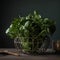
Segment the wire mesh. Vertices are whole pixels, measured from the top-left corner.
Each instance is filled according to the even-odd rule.
[[[38,53],[36,54],[43,52],[45,52],[47,49],[50,43],[50,39],[51,38],[47,37],[43,40],[39,39],[35,39],[35,36],[34,38],[30,37],[18,37],[14,39],[14,43],[15,47],[16,48],[18,53],[28,53],[29,55],[29,53],[33,54]]]

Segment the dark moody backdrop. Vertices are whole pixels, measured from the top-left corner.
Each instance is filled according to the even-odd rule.
[[[32,11],[36,10],[40,13],[42,17],[47,17],[56,21],[56,31],[53,36],[52,39],[55,40],[59,40],[60,38],[60,1],[58,0],[0,0],[0,7],[1,5],[0,10],[0,48],[13,48],[14,47],[13,40],[11,39],[7,36],[6,36],[5,32],[7,28],[8,28],[11,23],[11,22],[13,19],[14,18],[20,16],[18,15],[23,16],[24,16],[31,12],[34,12]]]

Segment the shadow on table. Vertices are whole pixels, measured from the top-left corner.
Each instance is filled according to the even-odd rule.
[[[6,56],[10,54],[4,52],[0,52],[0,56],[3,57],[1,56]]]

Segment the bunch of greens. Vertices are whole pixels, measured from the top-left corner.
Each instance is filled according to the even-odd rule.
[[[47,18],[42,18],[40,14],[38,14],[35,10],[33,14],[30,13],[28,16],[23,17],[15,18],[12,22],[10,26],[6,31],[6,34],[10,36],[12,38],[14,38],[19,37],[22,43],[20,44],[22,44],[22,48],[26,51],[31,51],[31,49],[35,51],[39,48],[40,48],[40,47],[42,43],[43,40],[44,42],[44,38],[49,35],[52,36],[56,29],[55,25],[55,21],[51,20],[50,20]],[[37,45],[37,43],[38,43],[38,44]]]

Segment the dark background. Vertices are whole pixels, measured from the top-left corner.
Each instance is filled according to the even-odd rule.
[[[53,36],[52,39],[53,40],[59,40],[60,38],[60,1],[58,0],[0,0],[0,7],[1,5],[0,10],[0,48],[13,48],[14,47],[13,40],[14,39],[10,39],[5,33],[6,29],[8,28],[11,23],[13,19],[14,18],[20,16],[18,15],[23,16],[30,14],[29,13],[34,11],[35,10],[36,10],[40,13],[42,17],[47,17],[56,21],[56,31]]]

